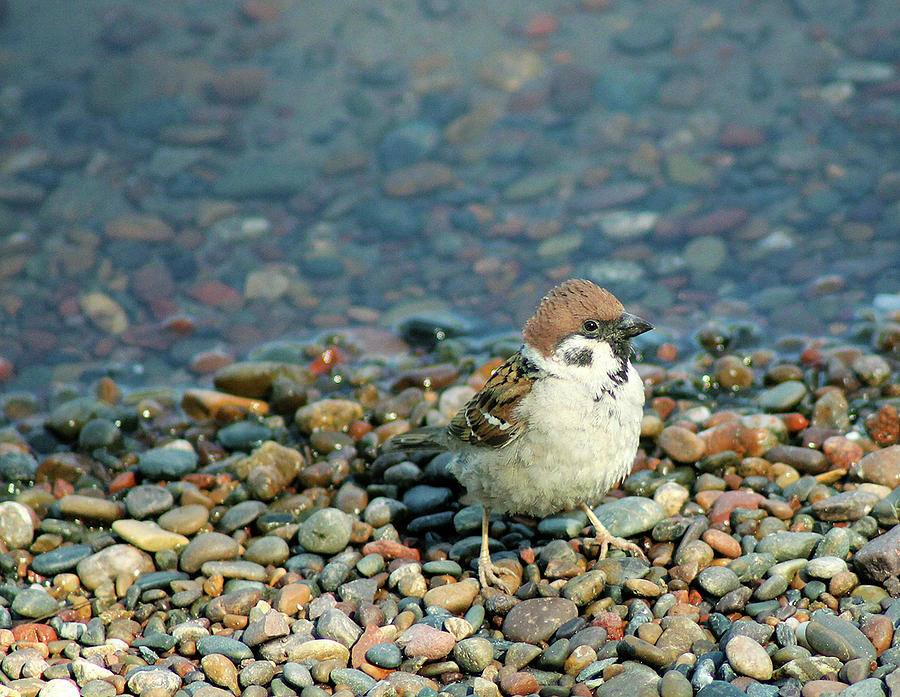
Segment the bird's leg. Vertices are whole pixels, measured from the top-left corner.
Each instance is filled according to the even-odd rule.
[[[481,550],[479,560],[479,580],[483,589],[491,585],[495,585],[505,592],[510,594],[515,584],[515,574],[509,569],[494,565],[490,558],[489,543],[489,506],[483,505]],[[507,575],[513,578],[510,584],[506,582],[500,576]]]
[[[600,545],[600,550],[599,559],[605,559],[609,545],[622,550],[629,551],[640,558],[647,559],[642,550],[635,544],[625,539],[614,536],[609,532],[590,507],[585,504],[581,506],[595,530],[595,538]]]

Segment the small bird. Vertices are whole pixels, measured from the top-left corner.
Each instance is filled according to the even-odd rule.
[[[594,528],[602,559],[610,546],[645,557],[637,545],[611,534],[591,509],[609,490],[630,472],[638,445],[644,398],[643,383],[631,362],[632,338],[653,328],[648,322],[627,312],[613,294],[587,280],[571,279],[551,289],[524,327],[524,345],[496,370],[480,391],[455,415],[449,426],[424,428],[394,437],[385,445],[389,451],[428,447],[448,449],[453,455],[449,469],[467,489],[470,499],[483,505],[479,579],[483,587],[493,584],[507,591],[513,586],[502,578],[513,572],[492,563],[487,541],[490,511],[541,517],[567,509],[582,508]]]

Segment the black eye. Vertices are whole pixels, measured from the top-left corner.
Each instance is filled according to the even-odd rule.
[[[588,319],[583,322],[581,326],[582,330],[585,334],[594,334],[598,332],[600,327],[597,321],[592,319]]]

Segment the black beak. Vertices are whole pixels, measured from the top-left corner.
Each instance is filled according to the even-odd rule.
[[[632,338],[653,329],[653,326],[645,320],[629,313],[623,312],[619,321],[618,329],[625,338]]]

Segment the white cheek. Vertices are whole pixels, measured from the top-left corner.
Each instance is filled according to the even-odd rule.
[[[621,369],[621,364],[619,360],[613,353],[608,343],[591,339],[577,335],[573,335],[564,340],[548,360],[552,367],[551,371],[561,377],[569,377],[582,381],[604,377],[615,373]],[[583,351],[589,351],[591,355],[590,364],[581,365],[567,361],[565,357],[567,353],[571,354]]]

